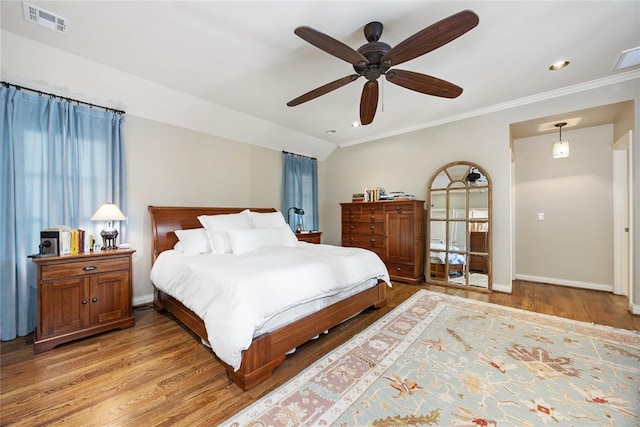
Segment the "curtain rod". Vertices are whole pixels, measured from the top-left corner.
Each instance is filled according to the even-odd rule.
[[[311,157],[299,154],[288,152],[283,150],[282,152],[285,154],[287,154],[297,156],[314,160],[317,160],[317,158],[313,157]]]
[[[46,92],[40,90],[34,89],[3,81],[0,81],[1,84],[6,87],[10,87],[12,86],[19,90],[25,90],[33,92],[39,94],[40,96],[45,95],[76,103],[86,105],[90,107],[95,107],[99,108],[119,114],[126,114],[125,111],[119,110],[112,108],[102,106],[79,100],[70,98],[55,94]]]

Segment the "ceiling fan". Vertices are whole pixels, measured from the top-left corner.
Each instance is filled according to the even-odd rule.
[[[312,90],[288,102],[288,107],[296,106],[328,93],[354,81],[363,75],[367,80],[363,89],[360,104],[360,120],[362,125],[370,124],[374,119],[378,102],[378,79],[382,74],[390,82],[408,89],[430,95],[454,99],[462,93],[462,88],[439,78],[415,72],[391,68],[441,47],[464,34],[479,24],[479,18],[474,12],[466,10],[450,16],[416,33],[393,47],[379,41],[383,28],[381,22],[371,22],[364,27],[364,33],[368,43],[360,47],[357,51],[339,41],[308,26],[297,27],[293,32],[309,43],[334,56],[352,64],[356,73],[341,78]]]

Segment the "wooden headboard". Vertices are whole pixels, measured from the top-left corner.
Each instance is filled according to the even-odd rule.
[[[200,228],[202,226],[197,217],[201,215],[213,215],[238,213],[246,209],[257,212],[273,212],[278,211],[274,208],[254,208],[232,207],[191,207],[169,206],[148,206],[148,210],[151,218],[152,236],[152,263],[155,261],[160,253],[166,250],[172,249],[178,240],[174,230]]]

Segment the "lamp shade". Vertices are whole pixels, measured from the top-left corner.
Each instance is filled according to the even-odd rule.
[[[109,203],[105,203],[97,210],[91,218],[92,221],[117,221],[126,220],[125,216],[119,209],[115,204]]]
[[[569,141],[565,140],[566,141],[558,141],[553,144],[553,151],[552,155],[554,159],[560,158],[564,158],[569,156]]]

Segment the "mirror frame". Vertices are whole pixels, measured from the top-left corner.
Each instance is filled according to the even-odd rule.
[[[488,292],[492,292],[492,190],[491,179],[484,168],[475,163],[467,161],[455,161],[447,164],[438,169],[432,176],[427,186],[427,212],[425,260],[425,282],[429,284],[442,285]],[[432,226],[432,220],[445,223],[444,264],[431,262]],[[486,263],[487,287],[470,285],[471,270],[470,261],[472,256],[477,257],[482,256],[487,258]],[[469,214],[471,208],[469,202],[471,193],[477,189],[487,191],[487,218],[471,218]],[[481,224],[488,223],[484,244],[487,252],[471,252],[471,224]],[[464,192],[465,197],[464,208],[465,218],[451,216],[449,206],[450,194]],[[461,223],[465,223],[464,251],[451,245],[451,227]],[[432,199],[433,193],[441,193],[446,194],[444,212],[444,218],[438,216],[433,218],[434,204]],[[452,265],[462,265],[463,283],[451,281]],[[466,178],[474,169],[486,179],[486,183],[481,182],[477,184],[468,182]],[[456,253],[465,257],[464,264],[450,264],[449,260],[452,253]],[[432,265],[444,266],[435,268],[444,278],[440,279],[433,274]],[[444,173],[448,183],[436,183],[437,178]],[[460,271],[460,266],[455,268]]]

